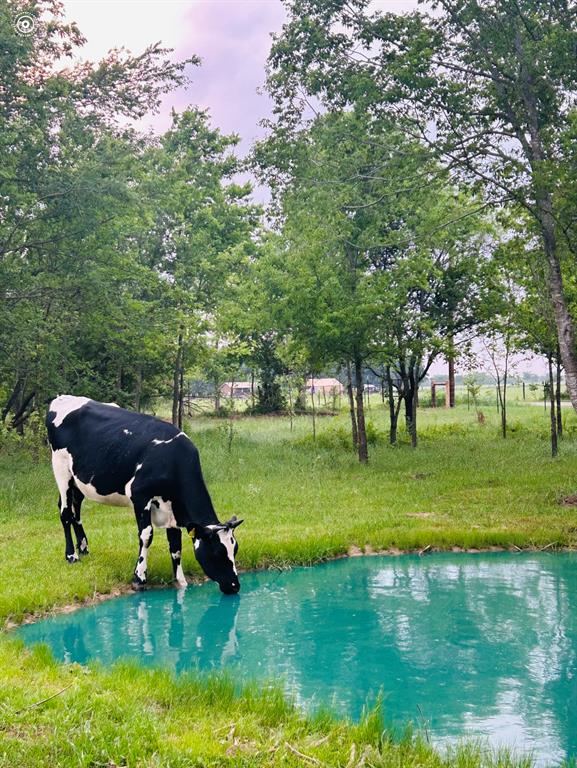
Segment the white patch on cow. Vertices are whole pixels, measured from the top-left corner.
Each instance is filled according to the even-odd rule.
[[[59,491],[61,504],[63,509],[66,503],[66,498],[69,482],[72,476],[72,456],[66,448],[53,450],[51,458],[54,476]]]
[[[120,406],[115,402],[105,402],[102,404],[118,408],[120,408]]]
[[[140,534],[140,538],[143,544],[143,545],[147,547],[149,543],[152,536],[153,531],[152,526],[149,525],[144,528]]]
[[[123,433],[127,435],[131,435],[133,434],[132,431],[131,431],[127,429],[123,429]]]
[[[181,558],[181,550],[175,552],[171,552],[171,555],[172,559],[176,560],[180,560]]]
[[[161,496],[156,496],[151,498],[146,506],[146,509],[150,509],[152,524],[157,528],[174,528],[178,527],[172,508],[172,502],[163,500]]]
[[[134,476],[131,478],[125,486],[125,495],[129,500],[129,504],[131,503],[132,491],[131,493],[132,485],[138,472],[142,468],[142,463],[138,463],[136,467]]]
[[[233,567],[234,573],[237,574],[234,555],[234,547],[235,541],[233,532],[230,530],[224,529],[226,530],[219,530],[218,535],[222,544],[225,546],[229,560],[230,560]]]
[[[167,440],[156,439],[156,438],[151,441],[155,445],[164,444],[168,444],[172,442],[174,440],[182,436],[186,437],[185,433],[181,431],[176,435],[174,437]]]
[[[131,506],[131,502],[129,497],[123,494],[117,493],[113,493],[105,495],[100,494],[94,486],[90,483],[84,483],[75,475],[73,475],[75,483],[87,499],[108,505],[117,506]]]
[[[61,395],[56,398],[50,403],[49,410],[56,414],[53,422],[53,426],[56,427],[60,426],[65,418],[72,412],[80,408],[90,402],[90,398],[68,395]]]
[[[195,550],[199,548],[200,544],[200,540],[199,539],[195,539],[194,542],[194,548]]]
[[[135,571],[136,576],[143,582],[146,580],[148,548],[153,531],[152,526],[147,526],[142,531],[140,535],[140,539],[142,543],[142,546],[139,559]]]
[[[177,566],[175,578],[179,588],[184,588],[188,586],[188,583],[185,576],[181,565],[180,564]]]

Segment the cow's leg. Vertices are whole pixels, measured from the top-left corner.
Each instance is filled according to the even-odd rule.
[[[147,561],[148,549],[153,539],[153,528],[151,522],[150,506],[145,506],[135,505],[135,512],[138,529],[139,541],[139,554],[133,577],[132,584],[135,589],[142,589],[146,583],[147,579]]]
[[[54,475],[59,491],[59,498],[58,505],[65,538],[65,558],[71,564],[75,563],[78,559],[72,539],[71,528],[73,520],[73,493],[74,483],[70,467],[69,458],[67,452],[61,451],[53,451],[52,456],[52,463]]]
[[[74,483],[72,490],[72,506],[73,518],[72,523],[76,537],[78,554],[81,556],[89,554],[87,538],[81,521],[81,507],[84,495]]]
[[[179,587],[186,587],[188,583],[184,575],[181,564],[182,542],[182,534],[181,529],[177,527],[178,528],[167,528],[166,531],[172,563],[174,578]]]

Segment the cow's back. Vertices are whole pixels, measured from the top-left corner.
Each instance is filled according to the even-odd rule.
[[[89,399],[65,395],[57,398],[50,403],[46,422],[49,441],[53,451],[67,451],[71,458],[75,476],[85,483],[94,486],[101,495],[124,493],[126,485],[134,475],[136,468],[156,446],[167,444],[180,434],[174,426],[148,415],[132,412],[111,404],[100,403]]]

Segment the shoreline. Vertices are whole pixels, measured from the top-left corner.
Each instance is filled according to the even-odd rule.
[[[318,564],[354,557],[368,557],[379,556],[394,557],[406,555],[417,555],[422,556],[441,553],[484,554],[502,552],[517,554],[543,552],[577,552],[577,548],[565,546],[557,546],[555,541],[542,547],[532,546],[522,547],[514,546],[491,546],[479,548],[474,547],[466,548],[456,546],[444,547],[429,545],[420,549],[401,549],[393,547],[377,550],[368,545],[362,548],[352,544],[346,553],[319,559],[313,562],[302,562],[296,561],[285,567],[271,565],[258,568],[240,569],[239,573],[250,573],[266,571],[288,571],[295,567],[313,567]],[[109,592],[96,592],[90,597],[61,605],[56,605],[44,611],[35,611],[24,615],[21,621],[6,620],[0,631],[0,637],[5,636],[20,626],[32,624],[55,615],[66,614],[129,594],[135,594],[140,590],[134,590],[130,583],[116,587]],[[163,584],[149,584],[144,591],[175,589],[174,582]],[[209,581],[209,578],[189,578],[189,586],[198,586]]]

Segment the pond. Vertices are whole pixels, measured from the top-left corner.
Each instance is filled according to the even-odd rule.
[[[347,558],[309,568],[243,574],[241,595],[225,598],[213,582],[183,590],[156,590],[126,596],[19,628],[18,633],[26,643],[46,642],[59,660],[84,663],[94,658],[105,664],[131,656],[148,665],[165,665],[180,673],[192,669],[207,670],[227,668],[241,679],[280,680],[298,704],[309,710],[327,704],[339,713],[355,717],[382,692],[385,721],[400,730],[409,720],[439,745],[466,737],[483,739],[493,747],[508,746],[520,753],[532,752],[540,763],[556,763],[577,753],[577,553],[474,554],[455,553]]]

